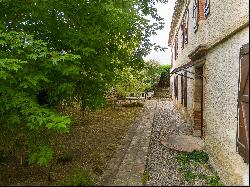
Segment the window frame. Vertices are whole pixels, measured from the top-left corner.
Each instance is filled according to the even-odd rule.
[[[199,22],[199,0],[194,0],[193,3],[193,18],[192,16],[193,20],[193,28],[195,33],[197,32],[199,25],[198,20]]]
[[[204,13],[206,19],[209,15],[210,13],[210,0],[205,0],[204,9]]]

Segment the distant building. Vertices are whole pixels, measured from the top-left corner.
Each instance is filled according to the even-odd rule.
[[[168,44],[172,50],[172,61],[170,85],[173,100],[184,115],[192,124],[195,136],[199,136],[205,141],[205,148],[210,157],[210,162],[219,175],[225,185],[249,185],[249,87],[249,0],[178,0],[176,4],[172,20]]]

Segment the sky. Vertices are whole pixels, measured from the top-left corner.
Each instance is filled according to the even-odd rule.
[[[177,0],[168,0],[168,3],[165,4],[161,3],[157,3],[156,6],[159,15],[164,18],[165,24],[163,29],[158,31],[157,34],[158,35],[151,36],[150,40],[152,43],[156,43],[156,45],[159,45],[163,47],[166,47],[169,48],[164,51],[156,51],[152,50],[150,54],[143,59],[148,60],[153,59],[160,62],[160,64],[171,64],[171,50],[168,46],[168,38],[170,30],[172,16],[173,14],[175,2]]]

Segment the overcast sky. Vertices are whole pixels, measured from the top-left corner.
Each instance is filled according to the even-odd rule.
[[[171,64],[171,50],[168,46],[168,38],[170,29],[171,21],[174,9],[175,1],[177,0],[168,0],[168,3],[164,4],[162,3],[158,3],[156,6],[159,15],[164,18],[165,24],[164,29],[161,30],[156,33],[158,34],[151,37],[151,42],[161,46],[163,47],[167,47],[168,49],[164,51],[166,52],[160,51],[158,52],[153,50],[149,55],[145,57],[145,60],[153,59],[159,61],[161,65],[162,64]]]

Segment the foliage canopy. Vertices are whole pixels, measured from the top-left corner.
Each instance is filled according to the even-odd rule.
[[[161,66],[160,66],[159,62],[158,62],[154,60],[150,60],[145,62],[143,68],[137,68],[137,69],[129,67],[122,70],[117,70],[116,74],[116,78],[114,84],[114,88],[118,94],[118,95],[122,97],[126,97],[130,95],[132,93],[134,93],[136,97],[139,97],[141,93],[148,90],[153,87],[158,83],[162,70]]]
[[[144,66],[143,56],[147,55],[152,48],[164,50],[158,46],[150,43],[149,37],[158,30],[163,28],[163,18],[159,17],[154,6],[158,0],[73,0],[31,0],[27,1],[19,0],[0,0],[0,117],[0,123],[3,129],[16,130],[14,136],[22,133],[29,143],[30,157],[30,162],[35,162],[45,166],[52,157],[52,151],[46,145],[47,134],[52,130],[62,132],[69,132],[70,117],[60,115],[53,109],[59,102],[66,102],[70,103],[75,99],[79,100],[83,108],[89,107],[94,108],[101,106],[105,103],[105,95],[112,86],[116,80],[117,72],[131,68],[140,68]],[[155,23],[151,23],[144,16],[150,16],[155,19]]]

